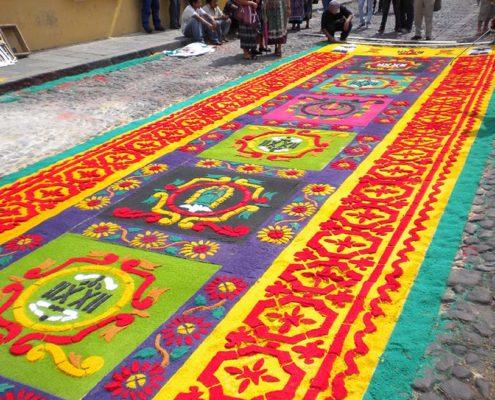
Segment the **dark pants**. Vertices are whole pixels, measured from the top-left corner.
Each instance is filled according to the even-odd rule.
[[[401,22],[401,27],[406,29],[410,31],[412,28],[414,20],[414,11],[413,0],[400,0]]]
[[[159,27],[161,24],[160,18],[159,16],[160,0],[142,0],[142,10],[141,14],[142,20],[142,27],[149,27],[149,22],[150,16],[152,13],[153,20],[153,24],[155,28]]]
[[[390,8],[390,4],[392,3],[394,11],[395,17],[395,26],[394,31],[398,31],[402,28],[401,23],[401,18],[400,5],[399,0],[383,0],[382,5],[382,18],[380,27],[380,31],[384,31],[386,24]]]
[[[172,29],[176,29],[180,28],[180,0],[169,0],[169,6],[170,24],[170,28]]]
[[[338,22],[336,23],[327,25],[327,26],[323,28],[326,29],[331,36],[335,36],[335,32],[341,31],[340,40],[346,40],[348,36],[352,29],[352,23],[349,24],[349,28],[346,30],[344,30],[344,23],[342,22]]]

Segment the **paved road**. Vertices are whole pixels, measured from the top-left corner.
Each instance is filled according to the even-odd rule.
[[[35,92],[20,91],[2,99],[14,101],[0,103],[1,115],[0,163],[3,167],[0,176],[13,172],[33,162],[58,153],[98,135],[112,128],[149,115],[177,102],[258,69],[276,60],[273,56],[266,56],[254,62],[248,62],[241,59],[237,40],[221,47],[213,54],[193,59],[181,60],[163,57],[125,69],[98,75]],[[414,384],[414,397],[424,400],[455,399],[494,399],[495,331],[495,315],[493,307],[493,295],[495,288],[495,152],[489,162],[472,208],[471,221],[467,224],[463,244],[454,264],[449,287],[444,296],[442,315],[448,321],[449,333],[440,335],[425,355],[425,365],[431,365],[418,372],[418,378]],[[434,37],[439,40],[461,40],[471,37],[476,28],[477,7],[475,0],[444,0],[444,9],[435,15]],[[320,41],[320,37],[307,35],[319,31],[319,12],[315,12],[311,30],[291,33],[284,54],[289,55],[306,49]],[[376,15],[370,28],[357,34],[367,37],[376,36],[380,17]],[[394,38],[396,34],[388,32],[383,37]],[[356,9],[355,2],[349,6]],[[388,26],[393,26],[393,17]]]

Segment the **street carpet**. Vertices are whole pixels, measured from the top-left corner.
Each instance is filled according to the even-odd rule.
[[[407,399],[411,381],[423,361],[423,351],[435,335],[441,297],[475,190],[493,139],[495,70],[495,55],[492,48],[406,48],[347,44],[316,47],[146,119],[107,133],[73,151],[4,179],[0,198],[0,399],[149,399],[205,400],[210,399]]]

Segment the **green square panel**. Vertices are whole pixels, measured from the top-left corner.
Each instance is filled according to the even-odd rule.
[[[0,347],[0,375],[69,399],[78,399],[82,397],[180,307],[187,300],[218,270],[218,266],[100,242],[72,234],[65,234],[16,262],[0,273],[0,310],[7,339]]]
[[[218,144],[201,153],[200,157],[205,158],[244,163],[251,163],[260,165],[308,170],[321,170],[352,141],[356,133],[307,129],[299,129],[284,127],[276,127],[248,125],[234,133]]]

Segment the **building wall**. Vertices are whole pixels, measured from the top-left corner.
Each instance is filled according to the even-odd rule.
[[[37,50],[91,41],[141,31],[140,14],[141,0],[0,0],[0,24],[17,24],[31,50]],[[161,13],[163,25],[168,26],[168,0],[161,0]]]

